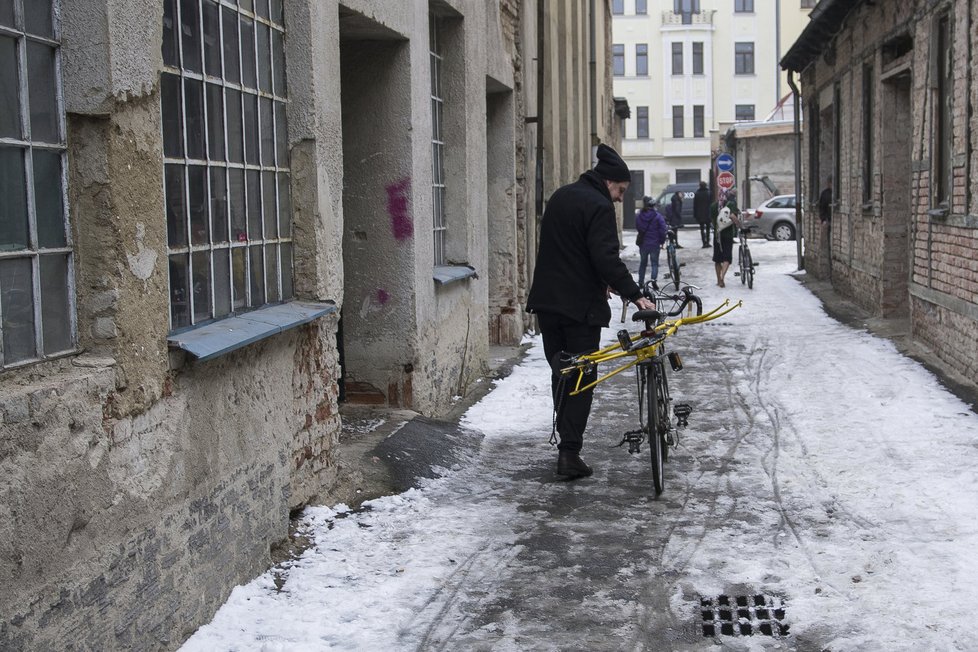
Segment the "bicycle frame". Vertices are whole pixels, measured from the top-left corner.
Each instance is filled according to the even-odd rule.
[[[647,344],[625,350],[620,342],[613,343],[595,352],[578,356],[573,360],[573,364],[560,369],[561,374],[569,375],[577,371],[577,378],[569,395],[573,396],[593,388],[600,383],[644,361],[655,357],[666,338],[676,333],[681,326],[703,323],[723,316],[742,305],[740,301],[732,305],[728,299],[711,311],[702,315],[682,318],[663,322],[654,326],[649,326],[641,332],[629,335],[632,346],[644,338],[650,338]],[[628,357],[634,358],[609,372],[582,386],[585,374],[601,363],[613,362]]]

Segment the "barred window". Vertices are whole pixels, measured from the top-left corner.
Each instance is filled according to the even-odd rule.
[[[65,121],[62,95],[59,24],[52,0],[5,0],[0,3],[0,179],[0,345],[0,366],[5,368],[71,351],[76,347],[73,286],[74,262],[67,216]]]
[[[164,0],[163,36],[162,111],[170,290],[170,328],[174,331],[291,298],[293,294],[293,254],[289,159],[286,123],[286,89],[282,0]]]
[[[445,212],[446,191],[444,158],[445,154],[445,144],[443,130],[444,99],[442,85],[443,54],[441,50],[441,21],[432,13],[429,27],[431,82],[432,146],[432,178],[433,212],[434,262],[436,266],[445,264],[446,234],[447,228]]]

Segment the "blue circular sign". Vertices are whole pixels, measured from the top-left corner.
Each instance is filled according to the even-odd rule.
[[[718,156],[716,160],[716,166],[719,171],[729,171],[733,170],[734,166],[734,159],[730,154],[724,153]]]

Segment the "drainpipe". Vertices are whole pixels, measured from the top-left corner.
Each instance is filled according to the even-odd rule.
[[[794,71],[788,70],[787,82],[793,93],[794,121],[794,160],[795,176],[794,183],[795,187],[796,205],[795,211],[796,231],[797,269],[800,271],[804,269],[804,261],[802,255],[802,244],[803,236],[802,213],[801,209],[802,203],[801,172],[801,131],[800,122],[801,118],[800,97],[800,92],[794,80]]]
[[[589,65],[590,87],[589,92],[590,98],[590,116],[591,148],[595,147],[598,143],[597,126],[597,92],[596,85],[597,81],[596,68],[596,29],[595,0],[589,0],[589,52],[590,56]],[[591,155],[589,151],[589,162]]]
[[[775,61],[781,61],[781,52],[780,43],[782,27],[781,24],[781,0],[775,0],[776,16],[776,37],[775,42],[776,54]],[[777,106],[781,99],[781,69],[776,65],[776,92],[775,105]]]
[[[537,88],[536,129],[536,195],[535,199],[536,211],[536,227],[538,232],[542,220],[544,185],[543,175],[544,171],[543,161],[544,143],[544,115],[545,43],[545,0],[537,0]]]

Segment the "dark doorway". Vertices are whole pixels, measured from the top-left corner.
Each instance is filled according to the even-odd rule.
[[[909,318],[909,303],[908,288],[911,255],[909,234],[912,217],[910,188],[912,175],[911,170],[911,146],[907,135],[912,133],[911,116],[911,78],[908,72],[886,79],[882,85],[883,100],[881,104],[882,142],[882,193],[883,245],[881,313],[884,317]]]

